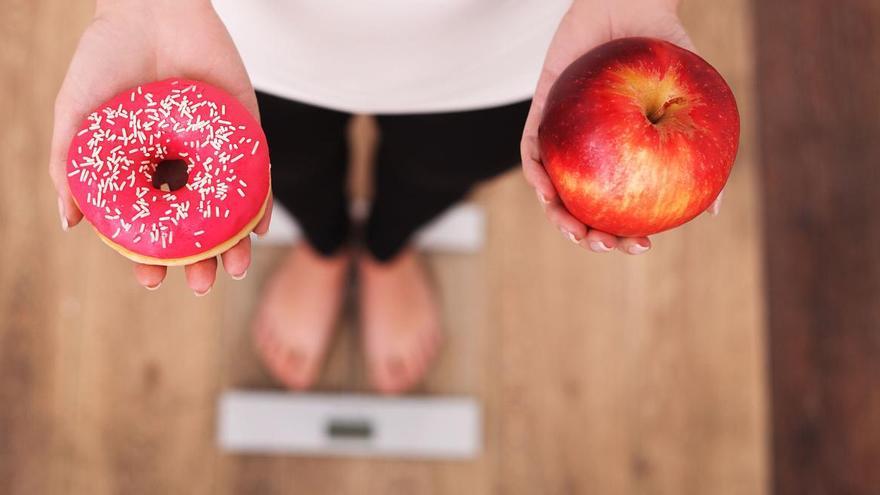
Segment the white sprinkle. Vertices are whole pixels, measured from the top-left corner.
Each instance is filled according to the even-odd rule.
[[[196,247],[201,249],[202,247],[201,243],[197,241],[196,240],[195,245]]]
[[[193,233],[194,236],[199,236],[204,234],[204,230],[200,230]]]
[[[230,160],[229,163],[234,163],[240,159],[245,155],[243,154],[239,154]]]
[[[238,194],[242,197],[245,197],[245,195],[244,191],[240,188],[237,189]]]
[[[257,140],[254,145],[252,151],[251,155],[255,155],[256,152],[261,141]]]

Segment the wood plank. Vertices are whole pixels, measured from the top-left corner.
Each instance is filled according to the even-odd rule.
[[[85,272],[75,251],[78,239],[62,235],[54,208],[55,199],[46,174],[52,102],[90,5],[64,5],[65,24],[61,24],[61,9],[25,0],[0,1],[0,105],[6,123],[0,127],[0,239],[0,254],[4,261],[0,266],[0,411],[0,494],[62,493],[67,483],[67,465],[77,453],[70,413],[75,408],[78,358],[75,349],[83,318],[75,292],[83,286]],[[52,249],[65,241],[71,249]]]
[[[517,178],[509,178],[493,190],[490,200],[491,306],[493,321],[500,327],[502,407],[500,461],[495,470],[500,493],[561,493],[754,494],[767,493],[767,458],[762,333],[760,226],[757,204],[751,29],[746,1],[684,2],[683,18],[701,52],[730,81],[741,106],[744,133],[739,157],[720,217],[702,217],[680,229],[656,237],[654,251],[640,258],[591,255],[562,240],[556,230],[545,223],[532,191]]]
[[[833,2],[791,1],[755,2],[757,19],[758,67],[765,213],[767,287],[773,405],[774,481],[778,494],[874,494],[880,485],[880,376],[880,339],[880,221],[873,213],[877,198],[880,122],[880,6],[873,0]]]

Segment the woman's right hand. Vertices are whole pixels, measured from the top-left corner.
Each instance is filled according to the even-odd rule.
[[[255,117],[259,119],[255,93],[236,49],[225,27],[214,11],[209,0],[98,0],[95,17],[82,36],[55,102],[55,118],[50,155],[49,172],[57,192],[62,228],[66,230],[80,222],[82,215],[71,196],[67,182],[66,161],[69,144],[79,124],[93,109],[123,90],[147,82],[173,77],[182,77],[204,81],[223,89],[238,99]],[[188,284],[197,295],[203,295],[209,291],[215,280],[217,261],[214,257],[185,267]],[[250,262],[250,239],[247,237],[222,255],[224,269],[236,279],[245,274]],[[139,283],[150,289],[156,289],[164,279],[167,267],[135,263],[135,276]],[[266,232],[271,214],[271,203],[254,232],[261,234]]]
[[[678,0],[575,0],[560,24],[548,51],[525,127],[521,147],[523,172],[528,183],[534,188],[548,219],[568,238],[582,247],[601,253],[616,249],[629,254],[642,254],[652,247],[648,237],[620,237],[591,228],[578,220],[565,208],[542,163],[538,140],[538,131],[546,99],[551,87],[559,76],[574,60],[598,45],[621,37],[644,36],[663,39],[695,52],[695,49],[676,14]],[[722,199],[720,194],[708,211],[717,215]]]

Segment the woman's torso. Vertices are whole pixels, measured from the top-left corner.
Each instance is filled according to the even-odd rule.
[[[330,108],[359,113],[402,113],[465,110],[500,105],[529,98],[534,88],[547,47],[570,0],[301,0],[214,0],[215,7],[232,34],[255,86],[259,89],[280,96]]]

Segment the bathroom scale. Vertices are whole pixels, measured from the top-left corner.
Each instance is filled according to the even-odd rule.
[[[220,399],[217,430],[219,445],[225,452],[243,454],[285,454],[319,456],[358,456],[433,459],[473,459],[479,455],[482,443],[481,407],[475,399],[463,396],[427,396],[391,397],[357,394],[307,394],[278,391],[254,391],[232,390],[223,394]]]

